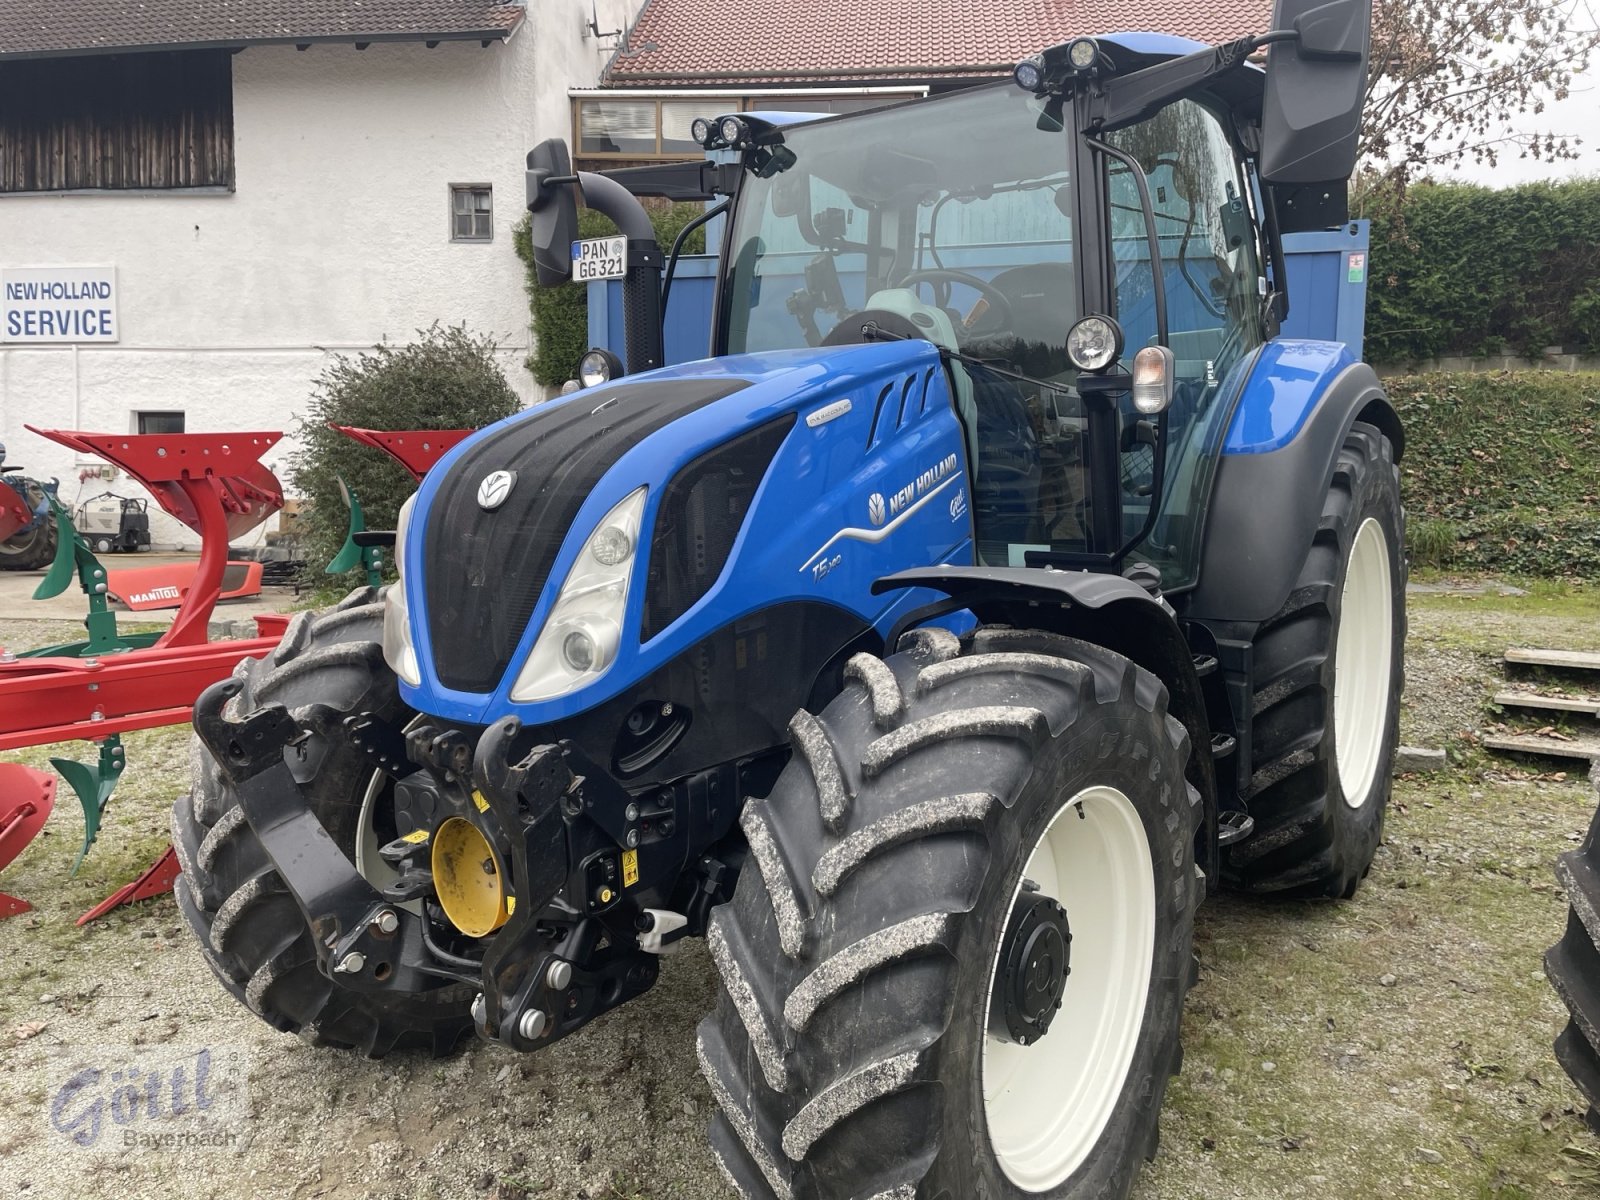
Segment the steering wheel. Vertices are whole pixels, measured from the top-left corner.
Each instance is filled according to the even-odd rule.
[[[990,331],[1006,328],[1012,324],[1012,312],[1011,303],[1004,293],[983,279],[965,272],[943,268],[931,268],[910,272],[898,285],[913,291],[918,284],[925,282],[943,286],[942,291],[936,289],[935,300],[942,308],[949,299],[949,284],[958,283],[974,289],[988,302],[989,310],[981,319]],[[975,327],[965,327],[967,333],[981,332]]]

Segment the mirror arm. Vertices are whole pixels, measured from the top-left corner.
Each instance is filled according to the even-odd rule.
[[[1299,40],[1300,34],[1293,30],[1279,30],[1211,47],[1122,76],[1115,77],[1090,98],[1090,126],[1093,133],[1103,135],[1149,119],[1170,103],[1206,86],[1216,79],[1245,66],[1256,52],[1273,43]]]

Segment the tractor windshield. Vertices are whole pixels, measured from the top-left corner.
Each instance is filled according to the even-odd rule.
[[[746,177],[737,211],[723,321],[724,353],[763,351],[820,344],[844,316],[872,308],[932,304],[950,316],[955,350],[982,341],[975,354],[1030,358],[1030,374],[1048,376],[1065,370],[1064,337],[1074,315],[1067,149],[1060,121],[1041,116],[1044,103],[1006,83],[943,99],[794,128],[784,138],[796,162],[773,178]]]

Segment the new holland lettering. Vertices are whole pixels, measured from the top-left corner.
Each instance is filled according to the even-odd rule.
[[[8,282],[6,286],[6,299],[15,301],[24,300],[54,300],[58,301],[109,300],[111,295],[111,284],[106,280],[54,281],[39,281],[29,280]]]
[[[897,515],[916,499],[922,496],[947,478],[956,470],[958,463],[957,455],[951,454],[938,463],[924,471],[912,482],[895,492],[889,499],[889,508],[891,515]]]

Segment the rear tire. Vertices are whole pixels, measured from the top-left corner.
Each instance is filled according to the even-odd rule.
[[[234,791],[199,738],[191,743],[194,779],[191,793],[176,800],[172,815],[172,842],[183,872],[175,890],[178,906],[199,940],[203,956],[228,991],[276,1030],[298,1033],[313,1044],[357,1050],[373,1059],[394,1050],[418,1048],[438,1054],[449,1053],[470,1027],[473,990],[461,984],[417,993],[351,991],[334,984],[319,971],[312,935],[301,912],[252,831]],[[296,616],[278,646],[266,658],[245,660],[235,672],[244,684],[231,709],[245,714],[266,703],[281,703],[291,710],[316,701],[346,713],[362,708],[398,724],[410,717],[381,653],[382,605],[377,592],[363,587],[332,609]],[[293,765],[312,809],[342,850],[354,860],[364,800],[375,770],[361,752],[338,737],[313,733]]]
[[[53,512],[49,511],[37,526],[0,544],[0,570],[35,570],[49,567],[56,554],[58,536]],[[11,478],[7,481],[15,488],[29,509],[35,511],[46,499],[42,488],[36,481]]]
[[[741,819],[752,853],[732,901],[714,912],[708,938],[721,981],[717,1011],[700,1025],[700,1061],[720,1108],[709,1137],[727,1178],[745,1197],[833,1200],[873,1197],[1126,1197],[1143,1158],[1154,1155],[1162,1096],[1181,1059],[1178,1022],[1192,972],[1193,915],[1204,888],[1193,861],[1200,798],[1184,779],[1188,740],[1157,679],[1106,650],[1050,634],[982,629],[963,643],[944,631],[916,631],[887,662],[861,654],[847,668],[847,688],[816,718],[802,711],[790,727],[796,752],[768,799],[750,801]],[[989,1035],[991,983],[1025,873],[1039,875],[1042,896],[1058,891],[1073,933],[1060,1022],[1026,1046]]]
[[[1404,676],[1406,560],[1399,474],[1390,442],[1375,428],[1358,422],[1345,439],[1308,557],[1284,607],[1258,630],[1253,649],[1252,775],[1248,808],[1256,823],[1254,835],[1226,852],[1224,880],[1239,890],[1291,897],[1352,897],[1376,856],[1390,794]]]
[[[1569,1022],[1554,1044],[1558,1061],[1590,1103],[1589,1125],[1600,1132],[1600,813],[1596,815],[1582,846],[1559,857],[1555,873],[1570,902],[1567,927],[1559,942],[1547,952],[1544,959],[1546,974],[1570,1013]],[[1596,789],[1600,792],[1600,767],[1594,769]]]

